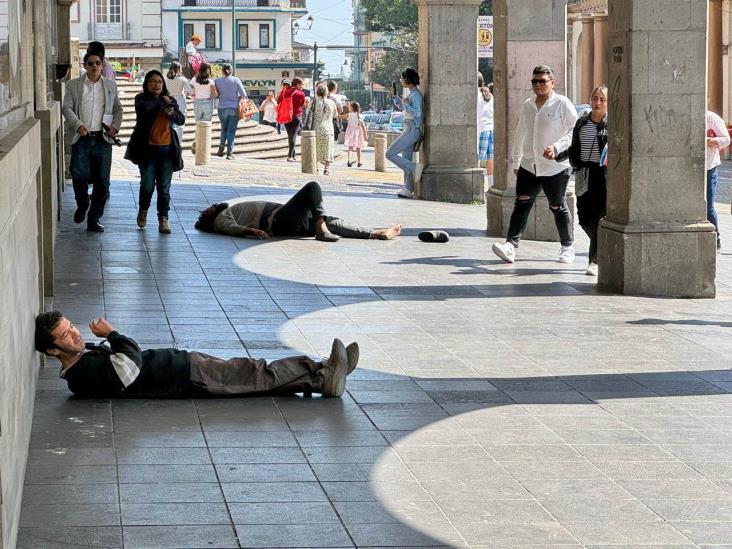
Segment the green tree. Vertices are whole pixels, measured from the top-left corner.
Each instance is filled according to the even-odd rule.
[[[366,26],[367,30],[379,32],[401,32],[405,30],[413,31],[417,31],[417,7],[409,0],[361,0],[361,5],[364,11]]]
[[[416,30],[411,32],[402,32],[393,39],[391,49],[387,49],[384,55],[376,65],[375,70],[372,77],[375,82],[389,88],[392,82],[398,82],[402,71],[408,67],[417,68],[417,44],[418,38]]]

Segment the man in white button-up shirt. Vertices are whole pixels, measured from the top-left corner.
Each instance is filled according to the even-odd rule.
[[[707,213],[708,221],[714,225],[717,232],[717,253],[721,253],[721,240],[719,234],[718,218],[715,206],[716,196],[716,191],[718,180],[718,172],[717,168],[721,163],[720,150],[730,145],[730,136],[723,119],[718,115],[711,111],[707,111],[706,116],[707,139],[706,146],[706,158],[707,180],[706,196],[707,200]]]
[[[565,196],[570,174],[569,160],[557,162],[555,157],[571,145],[572,131],[577,120],[576,110],[569,99],[552,91],[555,83],[552,69],[544,64],[534,67],[531,83],[535,95],[522,104],[516,134],[512,150],[512,162],[517,179],[516,184],[517,197],[511,218],[505,244],[495,243],[492,248],[495,254],[508,263],[514,263],[521,234],[526,226],[530,212],[539,193],[543,190],[555,219],[561,243],[559,262],[572,264],[574,257],[572,217],[566,204]]]

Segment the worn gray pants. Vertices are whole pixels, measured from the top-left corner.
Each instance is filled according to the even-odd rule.
[[[225,396],[248,395],[267,393],[273,394],[316,393],[322,391],[322,377],[314,373],[322,368],[322,363],[314,361],[306,356],[295,356],[268,362],[263,359],[253,359],[246,357],[236,357],[228,360],[197,352],[189,352],[191,390],[194,396]]]

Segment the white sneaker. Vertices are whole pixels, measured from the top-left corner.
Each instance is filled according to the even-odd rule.
[[[504,261],[508,263],[514,263],[516,256],[516,251],[514,246],[510,242],[502,243],[494,243],[492,246],[492,251],[500,258]]]
[[[403,198],[412,199],[413,197],[413,193],[405,187],[403,187],[397,192],[397,196]]]
[[[558,262],[563,263],[574,263],[575,259],[575,252],[574,248],[571,244],[570,246],[562,246],[559,255]]]
[[[598,265],[595,263],[590,262],[586,270],[586,275],[591,276],[597,276],[598,274]]]

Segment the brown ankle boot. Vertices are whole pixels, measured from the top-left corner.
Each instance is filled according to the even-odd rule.
[[[137,220],[137,224],[139,228],[143,228],[146,226],[147,220],[147,210],[145,209],[141,209],[138,211]]]
[[[159,220],[159,233],[166,234],[170,234],[171,232],[171,228],[169,224],[168,219],[167,217],[161,217]]]

